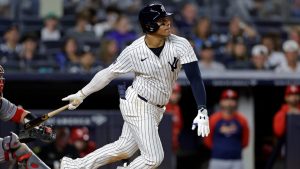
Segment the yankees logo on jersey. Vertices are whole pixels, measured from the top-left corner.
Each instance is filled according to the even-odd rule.
[[[156,105],[164,105],[168,102],[172,89],[173,84],[177,78],[181,68],[181,65],[187,63],[197,61],[197,58],[190,43],[184,38],[174,35],[170,35],[166,40],[163,50],[161,52],[158,58],[147,46],[144,40],[145,36],[143,36],[135,41],[129,46],[123,50],[115,63],[109,67],[110,71],[120,73],[134,72],[136,76],[132,85],[135,90],[139,94],[148,100],[152,103]]]
[[[177,70],[177,64],[179,60],[178,58],[174,57],[173,63],[172,64],[169,62],[168,62],[171,68],[171,70],[173,73],[176,68]]]

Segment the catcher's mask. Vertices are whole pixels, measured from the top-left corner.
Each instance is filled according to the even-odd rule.
[[[4,75],[4,69],[0,64],[0,98],[1,98],[3,94],[4,84],[5,78],[3,77]]]

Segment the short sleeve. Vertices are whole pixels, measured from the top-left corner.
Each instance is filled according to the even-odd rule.
[[[131,56],[132,50],[128,47],[124,49],[119,56],[115,61],[115,62],[111,64],[108,68],[110,71],[115,73],[120,74],[131,72],[133,69],[132,61],[131,60]]]
[[[0,119],[4,121],[7,121],[11,119],[15,114],[17,110],[17,106],[16,106],[10,102],[6,99],[5,98],[1,98],[1,102],[2,102],[0,109]]]
[[[177,44],[177,50],[180,55],[180,60],[181,64],[184,64],[196,61],[198,61],[198,60],[192,46],[191,45],[188,40],[187,40],[183,38],[182,38],[180,42],[180,43]]]

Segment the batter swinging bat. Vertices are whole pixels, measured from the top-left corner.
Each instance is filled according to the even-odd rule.
[[[70,104],[68,104],[64,106],[55,110],[45,114],[39,117],[24,124],[24,129],[27,130],[35,127],[39,125],[47,120],[52,117],[67,109],[69,105]]]

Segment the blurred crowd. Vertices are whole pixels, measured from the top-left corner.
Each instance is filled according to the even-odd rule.
[[[137,18],[138,12],[146,2],[139,0],[127,0],[121,3],[115,0],[111,1],[99,0],[58,0],[52,3],[60,3],[56,9],[40,15],[44,1],[32,0],[14,1],[0,0],[0,23],[0,62],[8,72],[37,72],[41,73],[54,72],[85,73],[94,73],[110,65],[124,48],[142,34]],[[300,40],[300,28],[297,24],[297,19],[300,15],[300,0],[295,0],[283,4],[279,1],[263,0],[215,0],[211,1],[203,0],[186,1],[175,0],[163,2],[168,11],[174,12],[173,23],[173,33],[187,38],[193,46],[199,60],[199,65],[202,71],[218,72],[226,70],[243,70],[272,71],[280,73],[300,73],[299,50]],[[64,14],[60,15],[56,12],[60,11]],[[15,3],[20,3],[16,8]]]

